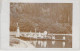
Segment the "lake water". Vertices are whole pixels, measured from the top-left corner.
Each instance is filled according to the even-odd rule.
[[[25,39],[21,38],[16,38],[19,39],[26,42],[27,44],[27,42],[36,48],[72,48],[72,36],[66,36],[66,40],[64,41],[58,41],[46,40],[28,40],[24,38]],[[15,36],[10,36],[11,40],[12,41],[13,41],[12,45],[13,44],[15,44],[14,41],[12,39],[15,38],[16,40]],[[60,36],[59,35],[59,37],[60,37]],[[61,35],[61,37],[62,37],[62,36]],[[10,41],[10,43],[11,43],[11,42]]]
[[[27,41],[29,42],[34,46],[37,48],[71,48],[72,46],[71,42],[65,41],[50,41],[52,40],[48,41],[50,40],[46,41],[41,41],[37,40],[39,41],[35,40],[37,41]]]

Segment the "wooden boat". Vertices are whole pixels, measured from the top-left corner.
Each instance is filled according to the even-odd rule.
[[[29,40],[30,41],[37,40],[41,41],[39,40],[43,41],[47,41],[45,40],[52,41],[66,41],[62,39],[52,39],[45,37],[47,38],[39,38],[27,37],[16,37],[23,40]]]

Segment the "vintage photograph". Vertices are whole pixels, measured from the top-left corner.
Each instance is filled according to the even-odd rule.
[[[72,6],[74,5],[71,3],[15,3],[11,2],[10,5],[10,29],[9,27],[10,33],[10,47],[19,48],[72,48],[72,17],[73,19],[72,15],[73,11],[72,12],[73,8]]]

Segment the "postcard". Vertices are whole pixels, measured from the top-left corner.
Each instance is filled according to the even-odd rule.
[[[1,17],[1,46],[2,48],[11,49],[35,49],[33,48],[38,49],[67,49],[65,48],[70,49],[78,49],[79,47],[79,35],[80,33],[79,28],[80,24],[79,26],[80,21],[79,14],[80,16],[79,11],[79,2],[75,0],[74,1],[72,0],[65,0],[67,1],[61,0],[62,1],[58,0],[54,1],[55,0],[46,0],[48,1],[42,0],[33,0],[35,1],[31,0],[8,0],[10,1],[5,0],[5,1],[3,0],[2,4]]]

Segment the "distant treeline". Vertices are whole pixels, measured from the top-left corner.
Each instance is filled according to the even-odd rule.
[[[63,34],[61,33],[71,34],[72,32],[72,4],[70,3],[11,3],[10,6],[10,31],[16,31],[17,27],[17,21],[19,23],[20,31],[25,32],[33,31],[34,33],[36,27],[37,32],[41,32],[48,31],[48,33],[54,33],[61,34],[59,33]]]

